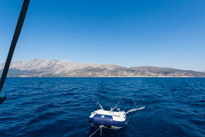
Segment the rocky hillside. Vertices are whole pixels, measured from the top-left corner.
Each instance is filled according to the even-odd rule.
[[[111,65],[84,63],[76,63],[63,60],[52,60],[38,59],[34,59],[30,61],[23,61],[15,62],[11,63],[11,64],[8,76],[13,77],[205,77],[205,73],[204,72],[200,72],[188,70],[184,70],[169,68],[146,66],[134,67],[128,68],[115,65]],[[4,65],[5,64],[0,64],[0,72],[2,72]]]

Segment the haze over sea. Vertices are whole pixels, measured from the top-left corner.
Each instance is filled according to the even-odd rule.
[[[43,137],[60,136],[67,137],[85,137],[93,133],[95,129],[91,128],[88,122],[88,118],[91,112],[99,108],[94,101],[98,102],[107,110],[116,106],[125,111],[143,106],[147,107],[140,111],[129,113],[127,116],[128,123],[124,129],[117,131],[103,130],[103,137],[165,137],[173,136],[186,137],[201,137],[205,136],[205,111],[204,107],[205,101],[205,78],[8,78],[6,82],[5,89],[7,92],[7,100],[1,105],[0,118],[0,136],[5,137],[12,136]],[[95,136],[99,136],[99,132]]]

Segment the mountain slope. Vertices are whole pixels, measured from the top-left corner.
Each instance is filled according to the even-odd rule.
[[[170,68],[155,67],[149,66],[134,67],[128,68],[115,65],[83,63],[75,63],[63,60],[52,60],[38,59],[34,59],[30,61],[23,61],[15,62],[11,63],[11,64],[8,76],[13,77],[205,77],[205,73],[203,72],[199,72],[188,70],[182,70]],[[4,65],[5,64],[0,64],[0,71],[2,72]]]

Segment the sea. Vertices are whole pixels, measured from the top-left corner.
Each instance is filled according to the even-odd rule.
[[[4,87],[4,91],[6,91],[7,99],[3,104],[0,104],[0,137],[88,137],[95,132],[97,128],[91,127],[87,120],[92,112],[100,108],[100,104],[105,110],[117,109],[114,111],[126,111],[142,107],[146,108],[127,114],[127,123],[125,127],[117,131],[108,129],[102,129],[102,137],[205,137],[205,78],[7,78]],[[101,133],[97,132],[92,137],[99,137]]]

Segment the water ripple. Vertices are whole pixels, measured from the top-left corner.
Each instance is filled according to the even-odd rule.
[[[8,97],[5,103],[1,105],[0,118],[0,137],[9,137],[7,136],[17,137],[25,136],[30,137],[51,137],[55,136],[70,137],[87,137],[96,130],[88,125],[88,118],[91,112],[99,108],[95,101],[99,102],[105,109],[118,108],[125,111],[142,106],[146,106],[146,109],[128,114],[127,117],[127,126],[119,131],[103,130],[103,137],[157,137],[164,136],[168,137],[175,136],[184,136],[188,137],[197,136],[201,137],[205,136],[205,112],[204,108],[205,98],[205,78],[8,78],[5,87]],[[97,133],[94,137],[100,136]]]

